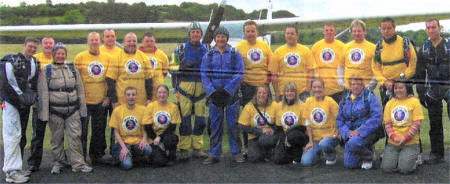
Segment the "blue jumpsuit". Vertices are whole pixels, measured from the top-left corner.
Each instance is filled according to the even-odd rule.
[[[353,101],[350,97],[351,93],[348,93],[345,98],[340,101],[338,114],[336,120],[336,124],[339,132],[345,142],[344,159],[344,166],[350,168],[354,168],[359,166],[360,161],[372,160],[372,152],[371,147],[374,141],[374,135],[376,128],[381,125],[382,117],[382,111],[381,104],[373,93],[366,89],[364,89]],[[348,137],[352,130],[358,130],[359,134],[349,139]],[[367,102],[364,101],[364,96],[367,95]],[[366,103],[370,106],[366,107]]]
[[[223,109],[214,105],[208,101],[211,133],[210,136],[210,148],[209,155],[216,158],[220,156],[223,130],[224,109],[225,109],[228,138],[231,152],[233,156],[238,155],[240,152],[241,144],[237,127],[237,121],[239,113],[239,101],[236,95],[243,77],[243,67],[244,67],[241,54],[229,45],[227,45],[222,54],[215,47],[203,57],[201,68],[201,76],[204,88],[206,92],[207,96],[209,96],[218,89],[223,89],[233,97],[229,104]]]

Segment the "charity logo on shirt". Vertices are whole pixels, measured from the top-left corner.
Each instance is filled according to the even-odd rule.
[[[297,115],[293,112],[292,111],[288,111],[288,112],[283,113],[281,119],[281,120],[283,127],[289,128],[293,127],[298,124],[298,119]]]
[[[130,60],[127,60],[125,64],[125,68],[126,72],[130,74],[134,74],[138,73],[141,67],[139,62],[137,60],[133,59],[128,59]]]
[[[355,49],[352,49],[349,53],[348,57],[350,62],[354,64],[361,64],[364,58],[364,51],[362,49],[358,48],[353,48]]]
[[[402,124],[406,122],[408,122],[407,121],[409,117],[409,113],[407,107],[406,107],[402,105],[397,105],[399,106],[395,106],[391,112],[391,117],[394,123],[398,124]]]
[[[265,126],[266,125],[267,125],[263,118],[258,114],[260,113],[258,113],[254,116],[253,121],[254,127],[261,128]],[[269,114],[265,113],[266,112],[261,112],[267,120],[269,122],[270,122],[270,118]]]
[[[148,57],[148,58],[153,69],[155,69],[157,66],[157,62],[156,58],[155,58],[151,56]]]
[[[96,78],[100,77],[102,74],[104,70],[104,68],[102,64],[98,61],[92,61],[88,64],[87,69],[87,70],[90,76]]]
[[[310,117],[312,121],[312,123],[313,123],[320,126],[324,124],[326,122],[327,118],[327,116],[325,112],[322,108],[318,107],[314,108],[311,112]]]
[[[132,132],[136,130],[138,127],[138,121],[136,117],[134,116],[126,116],[123,120],[122,124],[122,128],[126,131],[128,132]]]
[[[249,49],[247,53],[247,59],[252,63],[257,64],[261,62],[264,58],[263,53],[260,49],[256,48],[251,48],[253,49]]]
[[[285,65],[291,68],[297,67],[301,62],[301,58],[300,57],[297,53],[291,52],[287,54],[284,57],[284,61]]]
[[[322,49],[320,53],[320,57],[321,61],[325,63],[329,63],[333,61],[335,56],[335,51],[334,53],[333,49],[329,48],[325,48],[323,49]]]
[[[168,112],[164,111],[157,111],[154,115],[153,121],[160,127],[167,127],[170,122],[170,114]]]

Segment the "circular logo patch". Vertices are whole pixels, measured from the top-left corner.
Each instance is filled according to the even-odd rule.
[[[157,66],[157,62],[156,58],[155,58],[151,56],[148,57],[148,58],[153,69],[155,69]]]
[[[141,67],[139,62],[137,60],[133,59],[129,59],[125,64],[125,69],[127,73],[132,74],[138,73]]]
[[[259,114],[259,113],[255,115],[253,119],[254,126],[260,128],[266,125],[265,121],[264,120]],[[270,117],[267,113],[263,112],[262,113],[267,120],[268,121],[270,122],[271,120],[270,121]]]
[[[283,127],[289,128],[293,127],[298,124],[298,119],[297,115],[293,112],[292,111],[288,111],[288,112],[283,113],[281,119],[281,120]]]
[[[88,72],[91,77],[97,78],[101,76],[104,70],[104,66],[99,62],[97,61],[93,61],[88,64],[87,69]]]
[[[395,106],[391,112],[391,118],[395,121],[392,121],[398,124],[402,124],[405,123],[408,119],[409,118],[409,114],[408,110],[405,106],[401,105],[397,105],[399,106]]]
[[[314,108],[311,113],[310,117],[312,121],[312,123],[313,123],[320,126],[324,124],[326,122],[327,118],[327,116],[325,112],[322,108],[318,107],[316,108]]]
[[[257,64],[261,62],[264,58],[263,52],[260,49],[256,48],[251,48],[253,49],[249,49],[249,51],[247,53],[247,59],[251,62],[255,64]]]
[[[124,118],[122,124],[122,128],[128,132],[132,132],[136,130],[138,127],[139,126],[137,118],[133,116],[128,116]]]
[[[154,121],[158,126],[163,127],[167,127],[170,122],[170,114],[168,112],[164,111],[157,111],[154,115]]]
[[[335,56],[335,52],[330,48],[325,48],[321,50],[320,55],[321,61],[325,63],[329,63],[333,61]]]
[[[284,61],[285,65],[291,68],[297,67],[301,62],[301,58],[300,57],[297,53],[291,52],[287,54],[284,57]]]
[[[362,49],[358,48],[353,48],[355,49],[352,49],[349,53],[348,57],[350,62],[354,64],[361,64],[364,58],[364,51]]]

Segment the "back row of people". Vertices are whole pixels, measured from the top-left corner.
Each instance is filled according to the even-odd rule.
[[[216,46],[208,52],[200,40],[202,34],[199,23],[191,24],[189,30],[189,40],[175,49],[175,58],[180,64],[180,73],[174,73],[175,83],[174,87],[178,95],[178,107],[181,117],[179,146],[182,160],[189,157],[188,151],[192,144],[194,156],[204,157],[201,135],[208,119],[211,127],[210,151],[203,163],[208,164],[216,162],[220,153],[221,134],[222,130],[221,120],[226,114],[231,152],[235,157],[235,161],[242,162],[240,155],[240,141],[234,127],[239,114],[238,107],[246,105],[256,92],[257,86],[273,84],[275,92],[275,98],[278,102],[285,97],[281,90],[290,82],[294,82],[299,97],[304,101],[311,91],[311,81],[314,76],[323,78],[324,95],[330,95],[337,102],[341,101],[345,89],[351,89],[347,86],[349,76],[356,74],[360,75],[366,88],[373,90],[377,81],[381,83],[380,91],[384,105],[392,94],[392,84],[395,79],[399,79],[402,73],[408,79],[415,73],[416,58],[414,48],[407,40],[395,34],[395,25],[392,19],[386,18],[381,21],[382,40],[376,45],[364,40],[365,24],[359,20],[352,21],[351,32],[354,40],[345,45],[334,38],[335,28],[333,24],[325,24],[323,31],[325,38],[313,45],[312,51],[298,43],[298,30],[290,25],[285,30],[286,44],[276,50],[273,54],[267,44],[256,39],[258,33],[256,22],[250,21],[244,24],[244,34],[246,39],[238,44],[235,49],[227,45],[229,35],[226,29],[220,27],[215,34]],[[89,154],[92,162],[103,162],[102,158],[106,145],[104,133],[108,103],[112,103],[113,108],[128,103],[126,97],[122,96],[128,87],[133,87],[138,95],[137,104],[150,104],[156,93],[156,87],[163,82],[163,78],[166,74],[167,58],[154,44],[154,36],[150,34],[144,35],[145,44],[137,51],[137,37],[133,32],[125,35],[122,50],[114,46],[115,35],[113,30],[105,30],[103,35],[104,45],[99,47],[100,35],[91,32],[88,36],[88,51],[78,54],[74,60],[75,66],[61,65],[66,69],[69,79],[83,82],[84,90],[77,90],[76,85],[64,86],[50,90],[58,101],[58,93],[71,93],[76,92],[85,96],[69,98],[68,104],[59,104],[53,101],[53,106],[67,108],[61,118],[66,121],[74,107],[79,106],[80,132],[71,132],[76,134],[81,133],[82,156],[86,157],[87,151],[86,139],[88,122],[90,117],[93,133]],[[419,77],[433,82],[421,83],[421,87],[428,86],[419,96],[424,104],[437,103],[443,99],[448,100],[448,72],[439,71],[433,76],[423,75],[422,69],[427,69],[427,73],[448,66],[448,42],[439,35],[440,28],[438,19],[431,19],[426,22],[429,39],[423,47],[419,59],[423,65]],[[38,71],[38,61],[50,62],[58,57],[67,57],[67,53],[58,53],[56,48],[49,58],[48,51],[54,41],[50,37],[42,40],[44,54],[35,55],[38,59],[31,57],[36,50],[38,40],[26,40],[22,57],[7,56],[7,60],[27,66],[29,71]],[[42,153],[42,143],[47,119],[42,115],[43,99],[40,95],[40,111],[35,107],[33,125],[32,155],[29,160],[30,170],[34,171],[38,170]],[[9,80],[2,89],[14,89],[1,94],[7,108],[9,101],[22,103],[13,107],[25,106],[19,113],[28,114],[26,110],[34,101],[33,93]],[[437,136],[432,141],[431,162],[439,162],[443,157],[442,115],[440,121],[431,121],[430,137]],[[22,169],[9,166],[11,155],[17,155],[17,151],[5,155],[4,170],[10,178],[17,176],[24,180],[29,173],[14,172]],[[65,76],[59,77],[43,75],[55,72],[58,65],[55,61],[52,65],[42,65],[41,81],[49,83],[53,77],[63,80]],[[71,158],[74,171],[88,172],[92,169],[79,159]],[[21,79],[16,81],[33,84],[33,72],[28,73],[29,77],[22,76],[18,71],[5,76]],[[60,151],[61,147],[56,144],[52,148],[54,155],[58,155],[57,167],[64,161]],[[23,135],[26,128],[25,114],[13,119],[20,120]],[[198,75],[202,67],[214,72],[204,76]],[[227,79],[227,77],[241,70],[241,77]],[[206,115],[205,99],[209,99],[209,119]],[[26,141],[22,135],[20,147],[22,151]],[[75,140],[72,150],[78,153],[78,145]],[[86,114],[83,109],[83,103],[87,104]],[[52,114],[58,116],[56,107]],[[61,141],[61,137],[55,138],[56,142]],[[210,76],[210,83],[204,81]],[[107,56],[108,52],[115,54]],[[433,91],[437,86],[439,91]],[[5,68],[12,66],[5,64]],[[20,98],[15,101],[11,98]]]

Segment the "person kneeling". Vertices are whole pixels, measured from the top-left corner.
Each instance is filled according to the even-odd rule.
[[[388,101],[384,113],[385,128],[388,135],[388,143],[385,148],[381,165],[382,170],[385,172],[391,172],[398,171],[401,173],[406,174],[415,170],[416,166],[416,161],[420,151],[419,142],[419,132],[421,120],[424,118],[421,105],[419,101],[414,95],[411,83],[404,83],[407,81],[395,81],[393,85],[393,89],[395,97]]]
[[[149,111],[151,126],[145,126],[146,134],[153,140],[152,149],[153,147],[152,160],[152,164],[155,166],[159,166],[174,165],[176,160],[176,152],[177,146],[179,139],[175,133],[176,127],[181,121],[180,114],[175,104],[166,100],[169,94],[169,90],[166,85],[162,84],[157,87],[156,92],[157,101],[148,104],[147,109]]]
[[[279,138],[278,134],[280,132],[279,128],[274,127],[275,117],[275,112],[278,106],[278,105],[269,98],[268,99],[268,94],[269,88],[265,85],[257,87],[256,93],[254,97],[244,108],[239,118],[239,128],[248,133],[249,137],[248,160],[254,162],[263,160],[267,161],[271,159],[272,155],[271,154],[273,149]]]
[[[123,104],[115,108],[112,113],[109,123],[109,127],[114,128],[114,134],[116,142],[112,147],[113,156],[120,160],[120,166],[125,169],[131,169],[133,166],[133,161],[139,161],[148,162],[152,152],[152,148],[147,142],[147,134],[144,130],[144,126],[150,124],[149,114],[144,106],[136,104],[135,103],[137,93],[135,87],[127,87],[124,92],[128,104]]]

